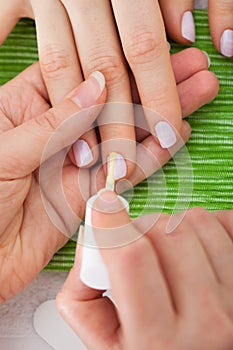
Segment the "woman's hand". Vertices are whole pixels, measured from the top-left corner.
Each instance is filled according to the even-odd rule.
[[[164,214],[159,217],[154,214],[142,217],[132,222],[114,193],[107,191],[100,193],[92,213],[92,222],[95,228],[97,242],[102,245],[105,236],[108,241],[112,234],[118,235],[123,230],[126,236],[139,239],[127,245],[100,250],[109,272],[114,303],[102,295],[103,291],[87,288],[80,279],[81,246],[77,250],[75,263],[62,289],[57,297],[57,306],[62,315],[83,341],[89,349],[113,349],[194,350],[205,349],[224,350],[233,348],[233,304],[232,300],[233,288],[233,230],[232,225],[233,211],[218,212],[212,215],[200,207],[188,210],[179,225],[168,235],[166,229],[170,217]],[[148,222],[153,223],[149,231],[145,232]],[[101,235],[97,236],[100,229]]]
[[[194,4],[194,0],[183,1],[183,0],[174,1],[164,0],[159,0],[160,5],[168,34],[173,39],[178,42],[186,44],[195,42],[195,25],[192,13]],[[218,51],[227,57],[233,57],[233,4],[232,0],[208,0],[208,10],[210,31],[214,45]]]
[[[38,170],[46,144],[58,128],[73,115],[77,115],[76,128],[68,130],[66,134],[60,135],[61,142],[57,142],[56,146],[50,152],[49,156],[51,157],[72,143],[88,129],[97,117],[96,109],[89,113],[79,114],[82,110],[104,102],[106,95],[104,76],[98,72],[91,76],[58,105],[50,110],[46,101],[47,97],[45,88],[42,81],[38,65],[34,65],[18,77],[0,89],[1,106],[0,123],[0,223],[0,264],[1,268],[0,281],[0,302],[12,297],[26,286],[48,262],[56,251],[67,242],[67,236],[61,234],[52,223],[46,211],[41,197],[38,174]],[[84,203],[79,188],[76,192],[78,168],[67,159],[62,171],[63,187],[71,206],[81,217],[84,213]],[[74,199],[68,189],[73,187],[77,197]],[[73,233],[79,222],[73,222]]]
[[[36,23],[38,46],[41,69],[49,94],[52,105],[56,105],[76,86],[94,70],[102,71],[106,78],[108,94],[106,102],[132,102],[128,65],[130,66],[138,88],[141,102],[144,106],[157,112],[152,119],[145,114],[151,133],[158,140],[163,148],[168,148],[174,145],[176,141],[176,133],[181,134],[182,122],[181,108],[172,69],[162,16],[158,2],[153,0],[132,0],[125,2],[103,0],[75,1],[65,0],[61,1],[55,0],[15,0],[8,4],[2,0],[1,11],[3,17],[8,18],[7,29],[4,27],[0,39],[2,42],[18,18],[23,16],[34,18]],[[121,160],[121,170],[118,174],[119,178],[129,177],[135,169],[136,155],[136,145],[133,124],[133,108],[126,108],[115,116],[116,123],[109,126],[108,121],[108,113],[102,113],[98,119],[100,123],[100,132],[102,144],[102,159],[105,164],[111,151],[118,152]],[[93,130],[83,136],[83,140],[87,143],[76,144],[76,152],[81,154],[76,157],[77,165],[84,167],[92,166],[98,160],[97,143],[97,138]],[[135,147],[127,148],[121,148],[121,144],[115,141],[121,139],[131,140]],[[83,152],[91,154],[84,163]]]
[[[1,267],[0,282],[0,297],[1,301],[7,300],[25,288],[38,273],[48,262],[59,248],[63,246],[78,226],[85,213],[85,199],[105,186],[105,177],[102,166],[94,167],[90,169],[79,169],[68,153],[62,171],[62,186],[66,199],[76,216],[69,217],[69,213],[60,207],[61,199],[58,194],[58,185],[53,181],[55,176],[51,176],[49,190],[46,194],[50,205],[67,229],[66,235],[62,234],[49,215],[42,200],[38,180],[38,169],[44,149],[51,135],[73,114],[80,110],[80,106],[75,105],[70,96],[55,108],[50,110],[49,99],[40,71],[38,64],[34,64],[10,82],[0,88],[0,227],[0,263]],[[210,101],[216,96],[218,89],[217,80],[212,73],[207,71],[207,63],[205,55],[197,49],[189,49],[172,56],[172,61],[184,117],[202,105]],[[140,143],[137,148],[137,158],[136,171],[129,177],[132,186],[143,180],[145,175],[139,169],[147,169],[146,176],[150,175],[158,169],[159,164],[164,165],[178,148],[173,148],[170,152],[161,148],[151,135],[138,133]],[[83,120],[79,120],[80,124],[74,128],[61,134],[62,147],[72,144],[81,134],[85,132],[96,116],[88,115]],[[85,93],[86,97],[85,103],[93,103],[104,102],[104,92],[98,100],[89,89],[99,89],[93,77],[78,88],[79,93]],[[190,128],[187,122],[183,122],[183,141],[187,141],[190,134]],[[77,179],[80,174],[83,174],[85,193],[80,188]],[[194,58],[194,64],[190,65],[190,57]],[[89,93],[93,100],[88,101]],[[55,148],[52,153],[57,152],[59,148]]]

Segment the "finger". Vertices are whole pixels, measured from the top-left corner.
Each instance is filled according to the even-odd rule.
[[[58,310],[66,321],[80,337],[87,347],[90,348],[95,344],[95,349],[107,349],[112,348],[117,341],[117,332],[119,325],[118,317],[114,306],[110,300],[106,297],[102,297],[103,291],[94,290],[84,285],[80,279],[81,251],[81,247],[77,245],[74,267],[71,270],[64,285],[58,294],[56,299],[56,303]]]
[[[132,224],[128,214],[122,207],[121,201],[117,198],[116,194],[110,191],[101,191],[93,206],[92,217],[92,221],[96,235],[97,229],[102,231],[102,235],[110,236],[114,233],[118,235],[119,230],[124,230],[127,235],[134,235],[141,238],[129,244],[119,247],[105,249],[101,249],[101,253],[108,269],[111,283],[113,296],[119,311],[119,316],[123,333],[126,331],[130,341],[135,343],[135,336],[140,345],[140,339],[137,337],[138,331],[142,332],[147,331],[152,324],[156,327],[165,328],[165,324],[168,329],[173,321],[173,311],[170,297],[155,251],[146,236],[142,236]],[[139,307],[143,302],[143,309]],[[98,241],[98,232],[97,234],[97,243]],[[146,298],[146,290],[148,294]]]
[[[177,144],[168,150],[161,148],[161,146],[157,144],[152,136],[148,136],[142,143],[137,146],[137,165],[134,172],[132,176],[127,179],[127,182],[121,181],[117,186],[117,192],[121,193],[131,188],[145,179],[149,177],[163,166],[185,143],[189,139],[191,131],[189,124],[187,122],[183,122],[182,135]]]
[[[188,48],[172,55],[171,56],[171,60],[172,66],[177,86],[181,82],[191,77],[198,72],[203,70],[207,70],[210,65],[210,59],[208,55],[204,52],[196,48]],[[135,80],[132,74],[130,74],[131,88],[134,103],[140,103],[140,99],[137,88]]]
[[[175,54],[171,55],[171,61],[176,81],[176,85],[185,80],[186,80],[191,77],[195,74],[203,70],[207,70],[209,68],[210,64],[210,59],[207,54],[207,53],[200,50],[196,48],[190,48],[183,50]]]
[[[14,27],[20,18],[19,3],[18,1],[14,1],[6,2],[2,1],[1,4],[0,21],[1,25],[0,30],[0,45],[3,43]]]
[[[177,86],[181,104],[183,117],[189,116],[191,114],[202,106],[212,101],[217,95],[219,90],[219,86],[218,81],[216,77],[212,72],[206,71],[200,71],[188,79],[182,82]]]
[[[193,0],[185,0],[187,1],[179,0],[174,2],[167,0],[159,0],[163,16],[165,23],[166,29],[170,37],[176,41],[182,43],[191,43],[195,42],[195,25],[192,12],[193,8],[194,2]]]
[[[225,229],[228,234],[231,238],[233,241],[233,210],[226,210],[222,211],[220,210],[216,212],[215,211],[213,215],[218,219],[221,224]]]
[[[187,218],[191,225],[194,229],[204,248],[217,278],[219,282],[225,285],[233,287],[233,276],[232,272],[233,266],[233,243],[231,238],[216,217],[207,211],[201,208],[196,208],[191,211],[187,212],[189,213]]]
[[[60,103],[65,96],[79,84],[83,81],[82,73],[77,54],[73,35],[68,16],[60,1],[54,0],[50,1],[42,0],[43,1],[32,0],[32,6],[36,22],[38,47],[41,69],[47,88],[52,105]],[[94,130],[91,129],[88,133],[84,135],[84,140],[86,139],[95,146],[98,144]],[[78,166],[82,166],[79,161],[86,158],[85,149],[76,147],[76,157],[79,162]],[[93,158],[98,159],[98,149],[96,146]],[[91,164],[85,164],[85,166],[94,164],[92,160]],[[52,12],[54,16],[50,16]]]
[[[152,230],[148,234],[156,249],[161,264],[174,300],[176,310],[181,314],[192,312],[194,318],[198,315],[205,299],[210,291],[215,294],[217,287],[217,282],[211,265],[202,245],[197,237],[195,229],[190,225],[185,216],[178,226],[170,234],[166,234],[166,230],[168,222],[166,218],[158,221]]]
[[[60,104],[41,115],[7,132],[3,133],[0,137],[1,160],[0,163],[0,173],[2,179],[10,179],[18,177],[22,177],[29,174],[39,166],[46,144],[53,134],[54,139],[54,143],[52,147],[48,149],[46,155],[43,159],[44,160],[73,143],[79,137],[89,128],[101,110],[101,105],[98,106],[99,103],[103,103],[105,98],[105,92],[104,88],[105,84],[104,76],[99,72],[95,72]],[[96,105],[96,108],[87,109]]]
[[[134,186],[150,176],[158,170],[177,152],[179,148],[183,146],[185,142],[189,139],[191,131],[190,127],[188,123],[184,121],[183,123],[182,134],[180,138],[180,142],[168,150],[162,148],[154,139],[151,135],[147,137],[144,141],[137,145],[137,163],[134,172],[127,180],[123,180],[117,183],[116,189],[119,194],[131,189]],[[90,184],[91,186],[90,193],[94,194],[100,190],[105,186],[106,178],[103,171],[102,166],[97,166],[92,169],[91,176]]]
[[[186,80],[183,81],[177,85],[180,101],[182,109],[182,116],[184,117],[188,116],[201,107],[206,104],[212,101],[217,95],[219,90],[219,86],[218,81],[215,75],[211,72],[204,70],[198,72]],[[136,132],[137,141],[140,142],[145,139],[148,135],[148,129],[146,124],[143,119],[139,115],[135,114],[135,118]]]
[[[171,65],[169,52],[162,18],[158,2],[153,0],[142,0],[122,2],[113,0],[112,3],[115,16],[125,55],[135,78],[140,96],[142,104],[149,109],[156,111],[153,118],[149,118],[146,112],[145,114],[150,128],[151,134],[157,137],[162,147],[167,148],[172,146],[176,141],[176,132],[180,134],[181,128],[181,112],[179,100],[174,77]]]
[[[70,17],[79,53],[81,65],[85,76],[89,75],[93,70],[99,70],[105,75],[108,94],[107,102],[131,102],[131,98],[130,85],[126,67],[114,22],[110,2],[106,0],[99,1],[91,0],[83,2],[63,0]],[[135,135],[133,121],[133,111],[131,105],[121,104],[116,103],[115,107],[111,106],[110,110],[106,107],[103,111],[98,119],[99,127],[101,138],[102,158],[104,165],[104,170],[107,174],[107,166],[105,165],[111,152],[115,152],[119,154],[118,158],[121,159],[121,167],[118,167],[118,172],[114,178],[120,178],[128,176],[133,172],[136,155]],[[122,140],[131,140],[131,147],[122,147]]]
[[[36,23],[37,31],[37,38],[40,62],[42,72],[48,91],[52,105],[55,105],[63,100],[64,97],[79,84],[82,82],[82,75],[75,47],[72,31],[69,24],[69,19],[65,10],[60,2],[55,0],[48,1],[44,0],[39,1],[33,0],[31,1]],[[54,16],[50,16],[52,12]]]
[[[208,5],[209,10],[208,12],[209,16],[209,20],[210,30],[213,42],[218,51],[220,51],[224,56],[229,57],[233,57],[233,2],[230,0],[209,0]]]

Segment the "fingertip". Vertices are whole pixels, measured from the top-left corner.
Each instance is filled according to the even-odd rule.
[[[73,152],[72,154],[71,152],[71,158],[74,163],[75,164],[80,168],[89,168],[95,164],[98,161],[99,155],[98,147],[89,144],[86,140],[82,139],[79,139],[74,143],[72,148]]]
[[[176,3],[172,1],[160,0],[160,5],[162,10],[165,23],[167,31],[169,35],[173,40],[182,44],[186,44],[187,45],[195,42],[195,24],[192,11],[193,9],[193,1],[191,0],[185,1],[185,2],[181,0],[176,2]]]
[[[186,121],[183,121],[182,126],[182,130],[181,137],[182,137],[184,142],[186,143],[189,139],[191,135],[191,130],[192,132],[190,124]]]
[[[93,204],[92,211],[92,225],[98,229],[109,228],[118,228],[130,222],[130,220],[127,209],[126,202],[123,198],[119,196],[114,192],[104,189],[103,189],[98,192],[97,197]]]
[[[195,41],[195,24],[192,12],[192,11],[188,11],[190,10],[184,12],[181,18],[181,33],[182,37],[181,41],[183,39],[189,43],[194,43]]]

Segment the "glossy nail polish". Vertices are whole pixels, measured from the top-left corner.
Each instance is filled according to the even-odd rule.
[[[185,39],[186,39],[191,42],[195,42],[195,25],[193,15],[191,11],[187,11],[183,14],[181,27],[182,35]]]
[[[160,121],[162,122],[157,123],[155,127],[155,131],[158,139],[162,148],[168,148],[172,146],[176,143],[176,135],[173,129],[169,123],[164,121]]]
[[[79,140],[75,142],[73,146],[73,151],[76,163],[78,167],[82,167],[86,166],[92,162],[93,160],[93,155],[91,150],[87,142],[83,140]]]
[[[127,168],[126,163],[122,155],[118,154],[116,154],[116,159],[114,169],[114,176],[115,180],[117,180],[126,176],[127,172]],[[108,155],[107,160],[107,170],[109,174],[109,163],[110,159]]]
[[[220,44],[220,50],[222,54],[223,55],[227,57],[233,57],[233,31],[232,29],[228,29],[224,31],[221,37]]]

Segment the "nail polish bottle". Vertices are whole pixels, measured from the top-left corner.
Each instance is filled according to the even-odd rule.
[[[82,258],[80,274],[80,278],[84,284],[93,289],[106,290],[111,288],[110,281],[107,269],[104,263],[95,239],[91,221],[92,215],[92,207],[94,202],[97,198],[98,194],[93,196],[87,201],[86,208],[85,222],[82,253]],[[129,205],[127,201],[122,197],[118,195],[119,200],[120,200],[127,211],[129,212]]]

